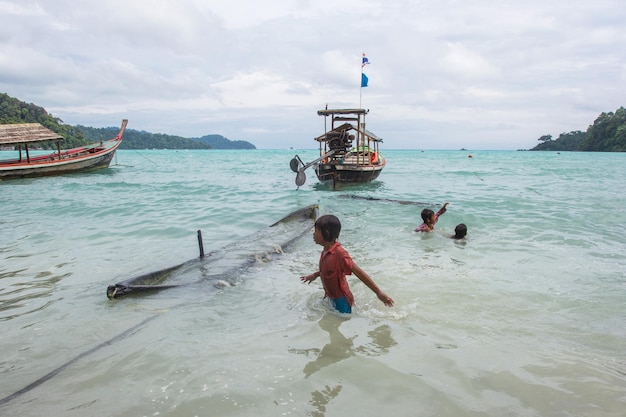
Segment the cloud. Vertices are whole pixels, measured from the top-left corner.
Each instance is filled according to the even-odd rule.
[[[544,2],[535,0],[513,3],[401,0],[389,3],[378,0],[353,1],[308,0],[255,2],[247,0],[118,1],[0,0],[0,91],[44,107],[67,123],[97,126],[116,126],[122,118],[130,119],[130,128],[186,136],[201,136],[214,133],[249,141],[262,148],[313,148],[321,126],[316,111],[324,107],[369,107],[368,128],[385,138],[386,148],[513,149],[533,147],[541,135],[584,129],[603,111],[613,111],[624,104],[626,90],[626,29],[623,24],[626,12],[618,0]],[[372,64],[365,67],[370,86],[360,90],[361,53],[366,52]]]

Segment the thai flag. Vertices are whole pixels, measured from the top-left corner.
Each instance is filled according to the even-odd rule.
[[[363,67],[368,64],[370,64],[370,63],[364,52],[362,55],[362,67]]]

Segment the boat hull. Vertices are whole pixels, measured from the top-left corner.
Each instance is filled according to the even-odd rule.
[[[51,153],[46,155],[35,156],[21,160],[17,159],[0,161],[0,180],[41,177],[65,174],[69,173],[90,171],[109,167],[117,149],[122,142],[123,135],[128,121],[124,119],[120,130],[115,138],[85,146]]]
[[[230,286],[233,279],[242,274],[244,270],[260,262],[266,262],[271,259],[273,255],[278,255],[303,236],[310,233],[319,214],[319,206],[314,204],[292,212],[275,223],[240,241],[234,242],[221,249],[216,250],[200,257],[174,266],[128,279],[108,286],[106,291],[108,299],[117,299],[127,295],[139,295],[176,287],[211,283],[214,287]]]
[[[385,165],[384,159],[380,164],[374,165],[340,164],[322,163],[315,165],[315,171],[319,181],[325,183],[329,183],[334,185],[345,184],[350,184],[367,183],[376,180],[382,171]]]
[[[47,162],[16,164],[16,165],[4,167],[0,166],[0,179],[14,179],[40,177],[58,175],[75,172],[89,171],[108,167],[113,159],[117,147],[104,153],[75,160],[66,160]]]

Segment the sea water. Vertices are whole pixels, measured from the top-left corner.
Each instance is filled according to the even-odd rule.
[[[191,151],[121,151],[108,169],[90,173],[0,182],[0,415],[7,416],[499,416],[624,416],[626,405],[626,154],[489,151],[469,151],[386,151],[387,167],[374,183],[332,191],[319,183],[310,169],[306,184],[298,189],[288,163],[296,152],[306,162],[318,156],[315,150]],[[307,286],[298,277],[316,271],[320,250],[308,233],[289,247],[221,278],[231,286],[206,283],[116,300],[106,299],[106,286],[134,276],[175,265],[198,256],[197,230],[201,229],[206,253],[249,238],[295,209],[319,203],[321,214],[334,213],[343,223],[340,240],[356,261],[396,303],[388,309],[354,275],[348,278],[356,300],[352,316],[337,314],[329,308],[318,280]],[[422,208],[438,209],[444,202],[451,202],[431,234],[415,234]],[[468,237],[460,242],[450,238],[457,223],[468,225]]]

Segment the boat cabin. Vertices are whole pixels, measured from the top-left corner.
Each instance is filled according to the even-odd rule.
[[[23,124],[8,124],[0,125],[0,146],[14,145],[18,146],[19,156],[14,163],[20,163],[24,162],[28,163],[32,162],[29,150],[29,144],[51,141],[56,141],[59,159],[61,159],[61,152],[60,143],[63,137],[38,123],[27,123]],[[25,161],[22,152],[22,145],[24,146],[25,152]]]
[[[365,128],[366,124],[365,117],[369,111],[365,109],[324,109],[317,112],[321,116],[325,116],[325,133],[314,139],[319,142],[321,156],[333,151],[327,163],[348,163],[362,165],[370,165],[376,161],[379,152],[378,147],[383,140]],[[327,124],[330,116],[330,128]]]

